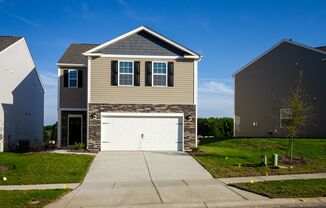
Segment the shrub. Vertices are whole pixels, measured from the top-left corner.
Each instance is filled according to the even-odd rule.
[[[74,145],[76,150],[80,150],[84,149],[85,145],[86,144],[80,143],[75,142],[75,144]]]
[[[203,137],[212,136],[219,138],[225,138],[232,137],[233,135],[233,119],[231,118],[214,118],[210,117],[212,118],[198,118],[198,135],[205,136]]]

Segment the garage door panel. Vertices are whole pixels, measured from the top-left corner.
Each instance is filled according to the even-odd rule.
[[[182,122],[182,117],[131,117],[117,116],[115,117],[102,117],[102,143],[101,149],[104,150],[182,150],[182,137],[183,133]]]

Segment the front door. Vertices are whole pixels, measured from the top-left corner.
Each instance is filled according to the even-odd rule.
[[[77,141],[77,143],[81,143],[82,141],[82,118],[80,117],[69,117],[68,133],[69,139],[69,145],[74,145]]]

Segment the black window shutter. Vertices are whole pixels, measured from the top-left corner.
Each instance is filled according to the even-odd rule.
[[[64,87],[68,87],[68,70],[64,70],[63,72],[64,76]]]
[[[83,86],[83,71],[82,70],[78,70],[78,88],[82,88]]]
[[[111,85],[116,86],[118,85],[118,61],[111,61]]]
[[[140,86],[140,63],[139,61],[135,61],[134,64],[134,86]]]
[[[174,85],[174,63],[172,62],[168,62],[168,85],[169,87],[173,87]]]
[[[152,86],[152,62],[148,61],[146,62],[145,63],[145,86]]]

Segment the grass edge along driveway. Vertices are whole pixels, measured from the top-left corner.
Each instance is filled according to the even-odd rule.
[[[16,185],[39,184],[64,183],[78,183],[83,181],[94,158],[93,155],[65,154],[60,154],[43,152],[31,153],[24,153],[20,154],[16,153],[2,152],[0,155],[0,166],[4,167],[6,170],[0,172],[0,185]],[[3,180],[3,176],[7,178],[7,181]]]
[[[261,155],[266,155],[268,158],[269,164],[271,164],[271,158],[273,153],[277,153],[280,157],[285,156],[287,148],[288,140],[285,138],[237,138],[227,140],[208,143],[199,145],[199,149],[204,152],[192,153],[193,157],[211,173],[215,177],[234,177],[249,176],[272,175],[311,173],[326,172],[326,139],[295,139],[294,144],[294,156],[297,157],[301,156],[308,162],[304,164],[298,164],[288,165],[279,162],[279,165],[287,165],[287,169],[276,169],[269,167],[260,166],[260,159]]]
[[[258,194],[272,198],[297,198],[301,197],[305,198],[314,197],[326,197],[326,179],[298,179],[294,180],[274,181],[267,181],[251,183],[240,183],[232,184],[230,185],[240,189]]]
[[[67,189],[48,189],[46,190],[0,190],[0,207],[21,208],[36,208],[43,207],[59,198],[71,190]]]

